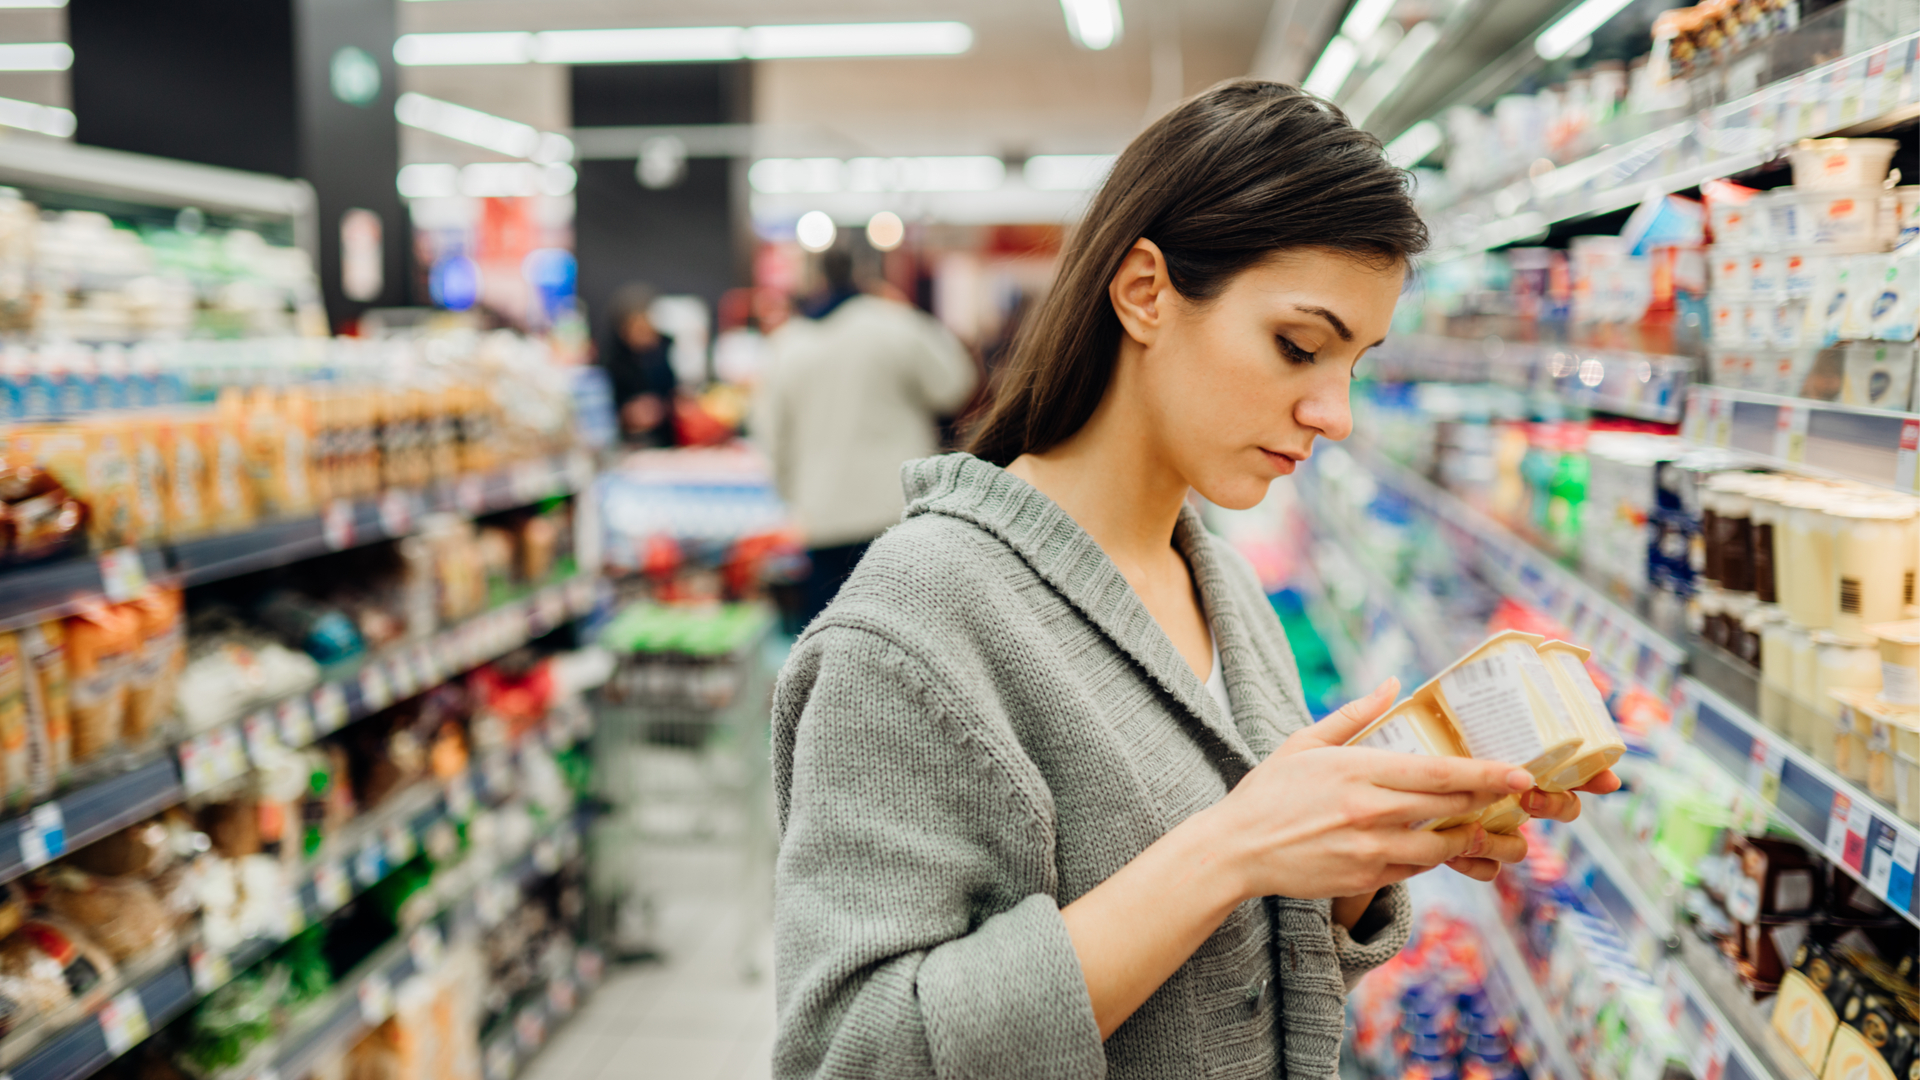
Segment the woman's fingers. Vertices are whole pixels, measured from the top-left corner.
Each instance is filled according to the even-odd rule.
[[[1572,822],[1580,816],[1581,804],[1578,795],[1571,793],[1554,793],[1535,789],[1523,795],[1520,800],[1521,808],[1532,817],[1550,819],[1563,822]]]
[[[1404,792],[1439,794],[1460,792],[1493,793],[1502,797],[1531,789],[1534,783],[1532,775],[1525,770],[1506,764],[1459,757],[1442,757],[1350,747],[1348,753],[1369,755],[1362,766],[1366,775],[1376,786]]]
[[[1344,745],[1387,710],[1392,704],[1399,691],[1399,680],[1390,677],[1366,696],[1347,703],[1333,713],[1287,739],[1278,752],[1289,753],[1314,748]]]
[[[1575,790],[1594,794],[1607,794],[1620,790],[1622,783],[1620,777],[1611,770],[1605,770],[1595,776],[1586,783]]]
[[[1410,825],[1427,821],[1477,813],[1506,796],[1501,792],[1469,791],[1442,793],[1413,792],[1378,788],[1366,801],[1370,804],[1358,823],[1366,825]]]
[[[1497,876],[1501,864],[1493,859],[1471,857],[1459,857],[1444,864],[1451,869],[1477,881],[1490,882]]]
[[[1470,823],[1443,830],[1408,831],[1391,839],[1387,844],[1384,853],[1384,861],[1390,865],[1402,865],[1431,868],[1461,857],[1482,857],[1489,849],[1489,834],[1478,823]]]

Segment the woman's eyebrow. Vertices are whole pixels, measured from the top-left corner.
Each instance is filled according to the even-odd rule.
[[[1331,310],[1318,306],[1295,304],[1296,310],[1323,318],[1332,328],[1342,341],[1351,342],[1354,335],[1344,322]]]

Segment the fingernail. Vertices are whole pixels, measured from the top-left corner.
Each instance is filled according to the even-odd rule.
[[[1538,791],[1531,791],[1521,797],[1521,806],[1528,814],[1537,816],[1546,808],[1547,800],[1546,796]]]
[[[1474,829],[1474,839],[1465,853],[1465,857],[1475,857],[1484,853],[1488,845],[1487,833],[1484,828],[1476,825]]]
[[[1534,778],[1527,770],[1519,768],[1513,768],[1507,776],[1507,781],[1511,789],[1515,791],[1522,791],[1532,788],[1534,784]]]

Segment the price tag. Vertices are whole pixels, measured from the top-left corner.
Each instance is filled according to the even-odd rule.
[[[322,516],[323,537],[329,549],[337,551],[353,546],[355,542],[355,509],[351,500],[342,498],[333,500],[326,506]]]
[[[1887,898],[1890,891],[1896,833],[1887,823],[1876,820],[1868,843],[1865,876],[1867,886],[1877,896]]]
[[[311,715],[314,727],[321,735],[336,731],[347,722],[350,716],[344,691],[338,683],[327,682],[323,684],[314,691],[311,700]]]
[[[189,953],[190,971],[195,990],[203,996],[211,993],[223,986],[231,979],[231,965],[225,954],[196,945]]]
[[[1810,411],[1806,406],[1792,404],[1779,406],[1777,411],[1774,456],[1790,462],[1798,463],[1804,460],[1805,443]]]
[[[426,644],[417,644],[410,647],[407,654],[407,660],[413,672],[417,685],[423,689],[436,685],[444,679],[446,674],[440,668],[437,657],[432,649]]]
[[[22,862],[29,869],[35,869],[64,853],[66,849],[66,841],[63,812],[57,802],[50,802],[35,807],[26,818],[21,821],[19,843]]]
[[[145,592],[148,583],[143,562],[138,548],[124,547],[102,553],[99,557],[99,565],[105,594],[111,600],[118,603],[128,602]]]
[[[251,714],[242,720],[242,727],[248,756],[255,766],[263,766],[283,745],[280,735],[280,729],[273,713],[264,710]]]
[[[305,931],[307,924],[303,907],[298,892],[294,892],[287,895],[281,905],[282,931],[284,938],[291,939]]]
[[[414,529],[413,496],[409,493],[390,489],[381,498],[378,510],[383,531],[390,537],[408,536]]]
[[[1864,873],[1866,845],[1873,818],[1870,808],[1863,802],[1849,802],[1845,817],[1843,846],[1840,852],[1841,861],[1858,873]],[[1841,796],[1836,796],[1837,803]]]
[[[604,962],[599,952],[591,948],[581,949],[575,959],[575,972],[580,981],[590,986],[597,984],[601,978]],[[1508,1012],[1513,1010],[1502,1010]]]
[[[209,771],[213,759],[204,742],[205,736],[197,736],[179,743],[177,754],[180,763],[183,787],[188,795],[201,794],[216,785]]]
[[[251,767],[246,752],[246,744],[238,725],[226,724],[210,732],[216,754],[216,773],[222,783],[244,776]]]
[[[1747,786],[1758,794],[1768,806],[1776,805],[1786,757],[1784,750],[1777,744],[1765,739],[1755,738],[1752,743],[1747,774]]]
[[[509,1080],[515,1064],[513,1048],[510,1040],[502,1039],[489,1046],[484,1055],[484,1072],[485,1080]]]
[[[571,981],[565,978],[556,978],[548,983],[548,1003],[550,1011],[559,1015],[571,1014],[577,1003],[576,989]]]
[[[383,672],[383,676],[393,701],[403,700],[413,695],[419,689],[414,671],[403,655],[385,657],[379,664]]]
[[[516,1014],[514,1022],[514,1033],[516,1042],[524,1053],[530,1053],[538,1048],[543,1043],[546,1033],[546,1027],[544,1019],[536,1008],[529,1006]]]
[[[328,910],[337,909],[345,905],[351,897],[351,889],[345,873],[337,862],[328,859],[315,867],[313,878],[319,905]]]
[[[363,979],[357,988],[360,1010],[363,1020],[370,1025],[377,1025],[391,1015],[393,1006],[393,997],[391,985],[383,973],[375,973]]]
[[[1916,464],[1920,462],[1920,420],[1903,420],[1897,456],[1895,484],[1899,489],[1910,492],[1917,490]]]
[[[369,711],[379,711],[391,704],[392,698],[383,665],[377,662],[372,662],[365,665],[360,672],[358,680],[362,699]]]
[[[151,1033],[143,1004],[136,990],[128,989],[115,996],[103,1006],[98,1014],[99,1023],[110,1051],[116,1057],[126,1053]]]
[[[1915,894],[1916,863],[1920,863],[1920,836],[1910,832],[1900,832],[1896,836],[1891,858],[1891,864],[1886,895],[1890,902],[1910,914],[1915,914],[1914,898]]]
[[[412,859],[417,852],[417,844],[413,832],[403,824],[395,823],[388,826],[384,832],[383,840],[388,858],[396,867]]]
[[[435,925],[429,923],[414,930],[409,937],[409,948],[416,971],[424,972],[431,971],[438,966],[443,954],[444,943],[440,931]]]
[[[1829,819],[1824,840],[1826,849],[1829,855],[1839,859],[1846,848],[1847,820],[1851,810],[1851,800],[1843,793],[1836,792],[1831,805]]]
[[[364,887],[369,887],[377,883],[383,875],[386,868],[385,853],[381,844],[377,841],[366,845],[357,852],[354,861],[354,876]]]
[[[282,701],[275,706],[274,716],[281,737],[288,746],[299,748],[309,745],[316,739],[313,704],[307,696],[299,695]],[[344,711],[344,697],[340,704]]]

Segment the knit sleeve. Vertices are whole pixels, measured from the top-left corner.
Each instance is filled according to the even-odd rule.
[[[780,1078],[1104,1077],[1106,1059],[1084,979],[1053,894],[1051,835],[1028,790],[1014,784],[1005,764],[934,702],[921,667],[895,645],[863,631],[831,626],[802,640],[775,696],[774,763],[782,838],[776,870],[775,936],[778,1013],[774,1074]]]
[[[1406,885],[1396,883],[1379,892],[1357,925],[1362,928],[1375,921],[1383,923],[1365,942],[1358,941],[1337,921],[1332,927],[1336,954],[1346,986],[1350,991],[1365,974],[1393,957],[1406,945],[1411,933],[1412,907]]]

